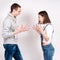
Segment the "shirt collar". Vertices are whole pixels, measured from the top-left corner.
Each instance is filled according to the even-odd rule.
[[[7,15],[11,16],[14,21],[16,21],[16,17],[15,17],[10,13]]]
[[[41,24],[41,25],[44,29],[46,25],[51,23],[46,23],[48,24]]]

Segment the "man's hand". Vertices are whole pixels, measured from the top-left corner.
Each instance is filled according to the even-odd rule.
[[[14,35],[18,33],[28,31],[29,29],[27,25],[22,25],[18,27],[17,28],[13,33]]]

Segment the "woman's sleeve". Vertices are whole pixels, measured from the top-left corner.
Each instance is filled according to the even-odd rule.
[[[51,40],[53,35],[53,32],[54,30],[52,25],[48,25],[45,30],[46,30],[46,33],[49,38],[49,40]]]

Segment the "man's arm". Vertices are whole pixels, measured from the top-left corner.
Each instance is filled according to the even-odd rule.
[[[3,24],[3,33],[2,31],[3,35],[2,33],[3,38],[9,38],[13,36],[14,36],[12,32],[10,32],[11,25],[11,21],[8,19],[4,21]]]

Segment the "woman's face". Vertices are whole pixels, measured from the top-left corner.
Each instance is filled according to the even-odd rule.
[[[42,25],[43,23],[44,17],[40,15],[38,15],[38,20]]]

